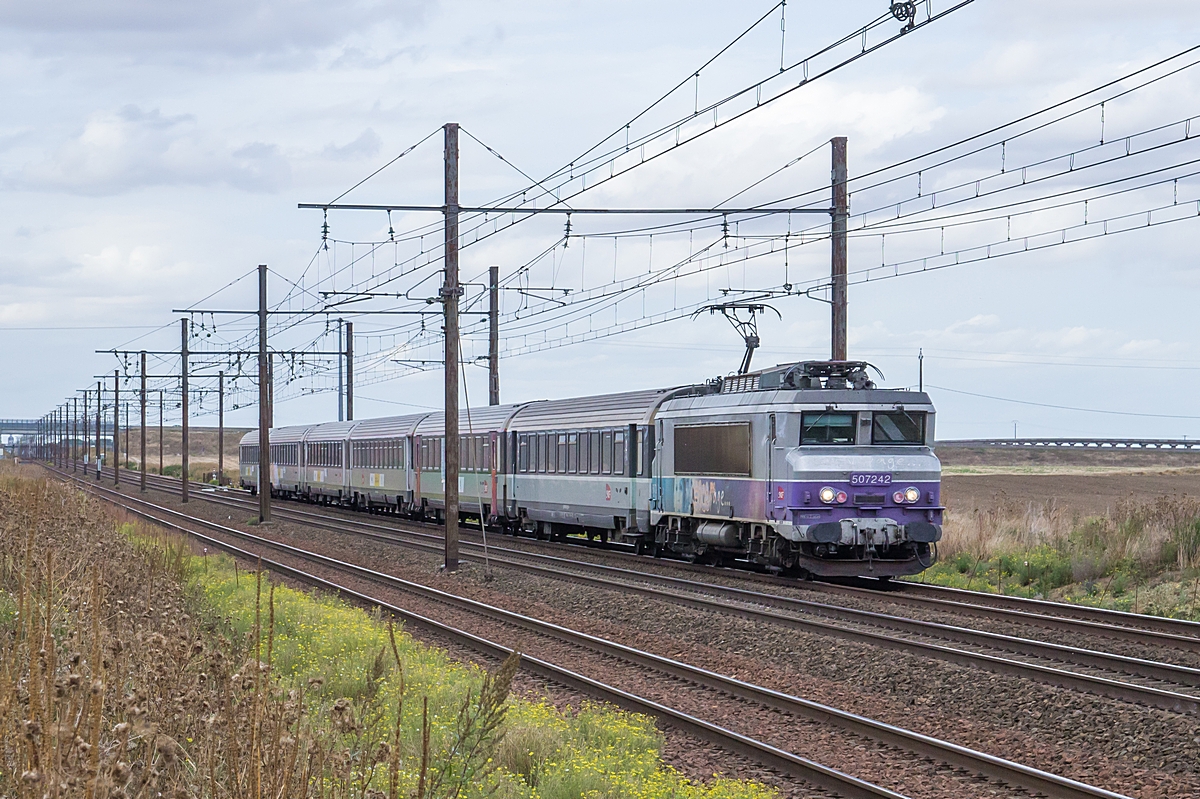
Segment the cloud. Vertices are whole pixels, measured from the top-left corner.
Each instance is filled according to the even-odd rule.
[[[348,161],[377,156],[381,148],[382,141],[379,135],[372,129],[368,128],[353,141],[345,145],[339,146],[332,143],[326,146],[322,154],[328,160]]]
[[[153,0],[62,0],[38,3],[7,3],[0,7],[0,28],[17,34],[39,52],[69,55],[80,51],[113,51],[125,48],[127,57],[150,52],[176,53],[180,51],[212,53],[241,58],[269,54],[310,50],[332,45],[356,30],[388,22],[408,28],[419,27],[436,4],[433,0],[355,0],[332,7],[322,0],[299,0],[283,3],[266,0],[212,0],[202,3]]]
[[[88,118],[81,131],[40,162],[24,168],[3,178],[10,188],[42,191],[55,190],[86,195],[104,196],[151,186],[201,186],[224,185],[247,191],[274,192],[289,185],[291,177],[290,163],[273,143],[253,142],[234,146],[206,134],[192,115],[165,116],[157,109],[147,111],[132,105],[113,111],[98,111]]]

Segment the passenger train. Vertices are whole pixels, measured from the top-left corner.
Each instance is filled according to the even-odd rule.
[[[492,529],[558,540],[578,536],[633,545],[637,551],[710,563],[735,563],[804,576],[891,576],[916,574],[933,564],[941,535],[940,464],[932,450],[935,410],[925,392],[876,388],[863,362],[801,362],[683,387],[477,408],[461,414],[460,506],[462,514],[481,514]],[[440,411],[403,416],[272,429],[270,437],[270,490],[274,496],[439,521],[444,520],[444,417]],[[259,491],[257,430],[241,439],[240,484]]]

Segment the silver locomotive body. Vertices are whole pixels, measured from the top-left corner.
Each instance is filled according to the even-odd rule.
[[[800,570],[820,576],[851,575],[891,576],[917,573],[933,563],[932,545],[941,538],[940,464],[931,449],[935,412],[925,393],[879,389],[863,379],[862,364],[845,364],[844,373],[806,375],[806,370],[823,373],[828,365],[802,364],[723,382],[719,391],[665,402],[656,422],[661,455],[656,458],[654,488],[651,501],[659,545],[685,556],[716,560],[743,559],[768,567]]]

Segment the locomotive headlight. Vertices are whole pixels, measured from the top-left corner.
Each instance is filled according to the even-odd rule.
[[[836,491],[831,487],[825,487],[820,490],[819,495],[820,500],[825,504],[829,504],[833,503],[836,497]]]
[[[904,497],[907,503],[916,503],[920,497],[920,491],[915,487],[908,487],[904,493]]]

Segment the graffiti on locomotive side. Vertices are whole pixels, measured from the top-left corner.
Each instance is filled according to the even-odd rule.
[[[716,481],[692,480],[692,503],[695,513],[706,514],[718,514],[728,509],[729,504],[725,499],[725,491],[717,486]]]

